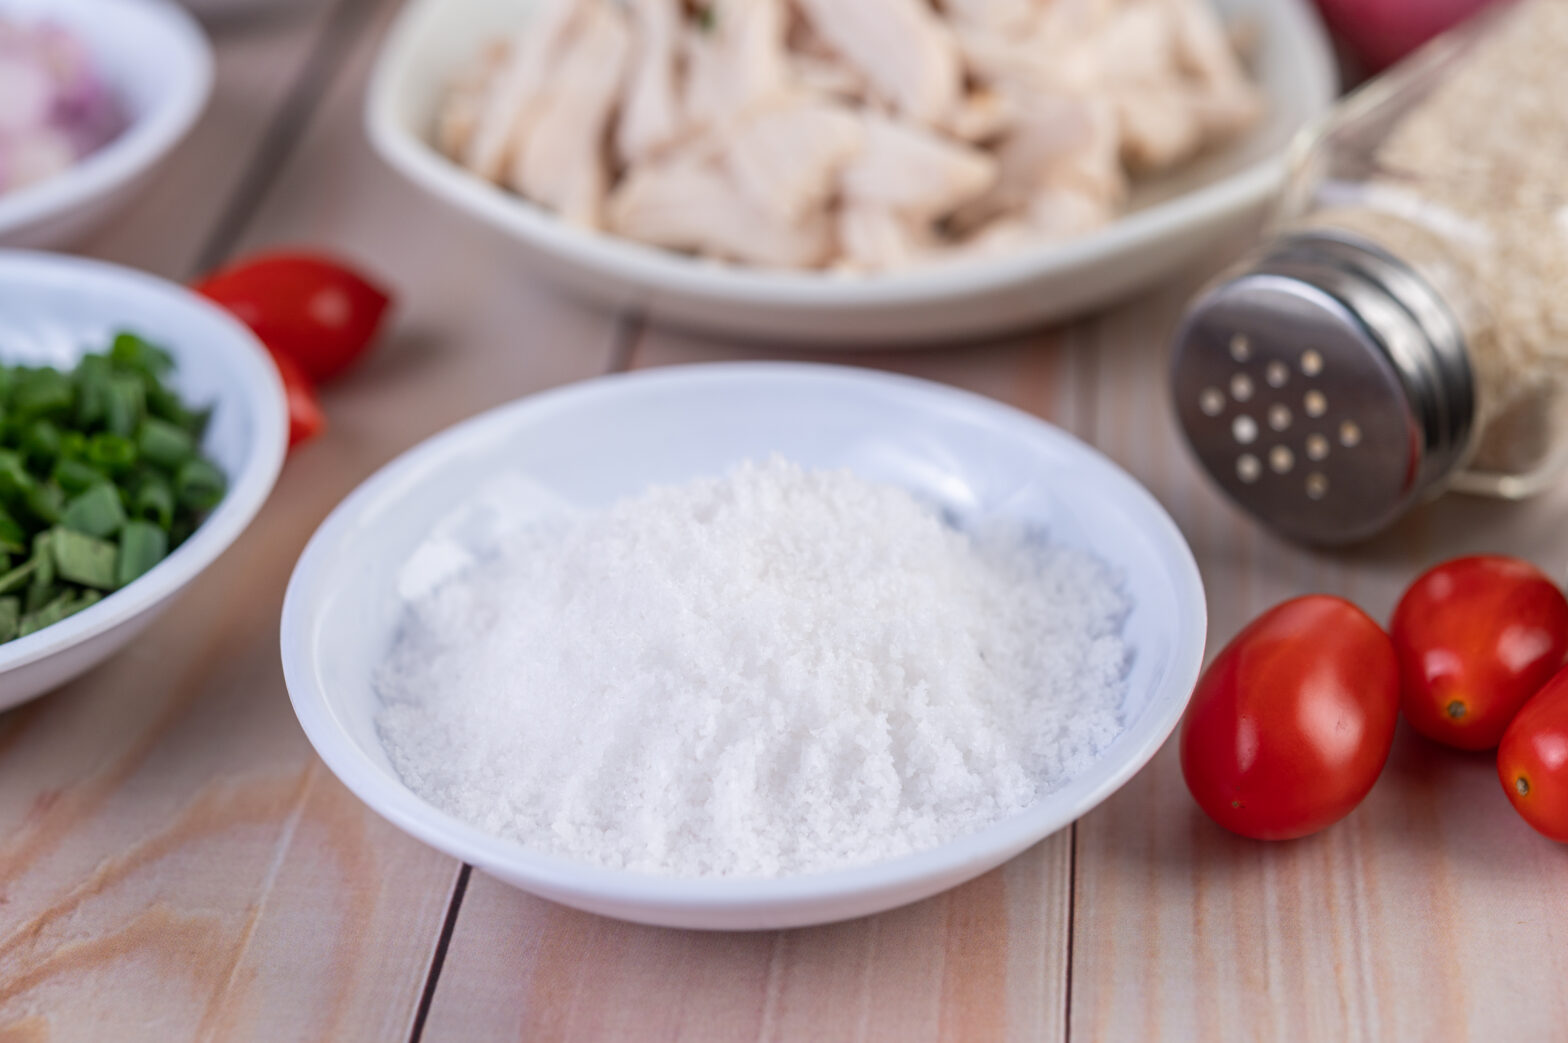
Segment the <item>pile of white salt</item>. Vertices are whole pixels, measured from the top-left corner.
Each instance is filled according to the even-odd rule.
[[[778,459],[713,478],[649,490],[603,511],[494,525],[456,524],[410,562],[400,634],[378,677],[380,732],[395,769],[418,795],[464,821],[537,850],[613,868],[687,876],[775,876],[853,866],[936,846],[1020,811],[1084,766],[1116,735],[1129,653],[1120,634],[1127,607],[1118,582],[1098,560],[1010,527],[959,532],[907,492],[841,471],[812,472]]]

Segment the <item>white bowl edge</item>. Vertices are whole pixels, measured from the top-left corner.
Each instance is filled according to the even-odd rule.
[[[1112,744],[1120,756],[1114,765],[1104,757],[1045,799],[1047,807],[1061,793],[1073,797],[1072,803],[1046,812],[1036,808],[938,848],[869,866],[777,879],[686,879],[612,871],[544,854],[486,834],[429,806],[366,756],[346,730],[316,674],[312,652],[316,647],[313,610],[322,594],[323,570],[346,535],[369,539],[358,518],[381,498],[405,488],[447,451],[512,411],[570,409],[577,398],[635,381],[646,388],[659,382],[728,379],[738,373],[759,378],[813,376],[904,386],[942,402],[980,401],[999,423],[1048,428],[1035,417],[972,394],[910,378],[807,364],[758,362],[686,366],[598,378],[515,402],[462,422],[409,451],[365,481],[329,515],[305,549],[289,583],[279,632],[285,678],[300,725],[331,771],[366,804],[404,831],[513,885],[591,912],[663,926],[716,929],[783,928],[870,914],[923,898],[987,871],[1072,822],[1119,788],[1153,757],[1177,725],[1201,668],[1207,626],[1202,581],[1192,554],[1174,523],[1149,493],[1095,450],[1052,428],[1104,468],[1117,493],[1144,513],[1183,607],[1173,645],[1179,658],[1161,692],[1172,695],[1159,713],[1151,711]]]

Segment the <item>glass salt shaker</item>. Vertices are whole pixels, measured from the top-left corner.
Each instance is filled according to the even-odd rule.
[[[1176,335],[1172,370],[1176,412],[1197,457],[1227,493],[1262,521],[1291,538],[1321,544],[1351,543],[1384,529],[1414,504],[1449,488],[1515,499],[1538,492],[1568,465],[1568,1],[1521,0],[1487,13],[1351,96],[1297,152],[1265,246],[1195,300]]]

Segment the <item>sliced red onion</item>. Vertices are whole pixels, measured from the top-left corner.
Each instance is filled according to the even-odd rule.
[[[0,19],[0,193],[53,176],[105,145],[124,131],[128,122],[122,107],[98,74],[83,43],[66,29],[52,24],[24,25]]]

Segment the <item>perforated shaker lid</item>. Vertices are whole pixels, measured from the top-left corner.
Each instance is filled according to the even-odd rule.
[[[1437,293],[1409,267],[1373,245],[1348,236],[1315,232],[1288,237],[1195,300],[1178,331],[1174,347],[1173,384],[1177,416],[1197,457],[1222,488],[1245,509],[1285,536],[1308,543],[1343,544],[1369,537],[1393,522],[1455,467],[1467,450],[1474,419],[1473,380],[1460,328]]]

